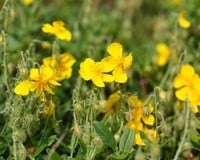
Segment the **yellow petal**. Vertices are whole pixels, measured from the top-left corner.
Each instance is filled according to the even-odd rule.
[[[198,107],[200,105],[199,101],[198,103],[191,102],[190,105],[191,103],[191,108],[194,113],[198,113],[199,112]]]
[[[134,143],[141,146],[144,146],[145,144],[141,138],[140,134],[141,133],[137,132],[135,134],[135,139]]]
[[[29,75],[30,79],[34,80],[38,80],[39,78],[39,70],[36,68],[34,68],[30,70],[30,77]]]
[[[191,22],[185,18],[186,11],[184,10],[180,12],[178,20],[179,24],[181,27],[186,29],[190,27],[191,26]]]
[[[53,70],[48,66],[42,65],[40,68],[41,79],[44,81],[46,81],[52,78],[53,74]]]
[[[142,118],[143,122],[147,125],[151,125],[151,127],[154,123],[155,119],[153,115],[150,115],[146,117],[144,115]]]
[[[111,75],[105,74],[101,75],[104,77],[102,77],[104,82],[113,82],[114,80],[113,76]]]
[[[43,59],[43,64],[47,66],[54,67],[56,66],[56,57],[54,56],[50,57],[47,57]]]
[[[180,70],[180,72],[174,79],[173,84],[175,88],[179,88],[186,85],[191,83],[194,79],[194,78],[198,76],[199,75],[195,74],[195,70],[194,69],[191,65],[183,65]]]
[[[107,52],[113,57],[117,58],[121,58],[122,56],[123,47],[122,46],[120,43],[114,43],[110,44],[107,48]]]
[[[104,73],[105,72],[109,72],[113,70],[118,64],[116,60],[112,58],[114,57],[111,56],[107,56],[109,57],[106,57],[101,60],[101,64],[103,68]]]
[[[186,64],[187,65],[184,65],[181,67],[180,74],[189,79],[193,78],[191,77],[194,76],[195,72],[194,68],[190,65]]]
[[[71,32],[67,30],[66,30],[62,32],[58,32],[55,34],[58,39],[69,41],[71,40],[72,36]]]
[[[63,21],[59,20],[53,22],[53,27],[57,27],[55,28],[61,27],[65,25]]]
[[[55,30],[52,25],[48,24],[44,24],[42,28],[42,31],[46,33],[51,33],[52,35],[55,31]]]
[[[122,69],[126,70],[129,69],[132,64],[133,58],[132,54],[131,53],[126,57],[124,58],[123,65],[124,68]]]
[[[25,3],[23,4],[28,6],[31,5],[33,2],[33,0],[22,0],[22,2]]]
[[[24,96],[29,94],[30,86],[30,82],[27,80],[23,80],[25,81],[21,81],[14,89],[14,91],[16,94]]]
[[[50,94],[54,95],[54,93],[51,88],[47,85],[44,85],[44,89]],[[40,95],[40,94],[39,93],[39,95]]]
[[[115,81],[119,83],[126,83],[127,79],[128,79],[127,75],[125,71],[123,71],[121,66],[117,67],[113,70],[113,76]]]
[[[99,87],[105,87],[105,85],[101,76],[95,76],[91,79],[94,84]]]
[[[187,98],[188,88],[187,87],[183,87],[179,89],[175,92],[176,97],[180,100],[185,101]]]
[[[93,77],[94,73],[93,72],[95,71],[93,71],[95,67],[95,63],[93,59],[89,58],[88,57],[85,61],[80,64],[80,68],[79,73],[81,77],[85,80],[89,80]]]
[[[157,57],[156,58],[156,64],[161,67],[163,66],[168,62],[170,54],[171,54],[171,50],[166,44],[162,43],[158,43],[156,46]]]
[[[179,88],[188,84],[188,81],[186,79],[185,80],[183,76],[179,74],[180,75],[178,75],[174,78],[173,85],[175,88]]]

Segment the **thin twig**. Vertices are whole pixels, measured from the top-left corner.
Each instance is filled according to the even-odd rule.
[[[51,158],[55,152],[56,150],[60,145],[67,134],[67,129],[68,131],[67,127],[62,134],[58,139],[56,142],[52,147],[48,155],[47,160],[51,160]]]

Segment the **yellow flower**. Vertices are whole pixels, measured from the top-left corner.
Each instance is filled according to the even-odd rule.
[[[47,102],[44,108],[43,112],[44,116],[52,116],[55,112],[55,105],[51,99],[49,102]]]
[[[27,6],[28,6],[32,4],[34,0],[22,0],[23,4]]]
[[[144,115],[143,111],[144,107],[144,104],[139,100],[137,96],[132,96],[134,95],[130,96],[129,96],[128,100],[130,104],[134,107],[131,113],[132,113],[133,121],[137,122],[142,120],[146,125],[148,125],[152,126],[154,123],[155,119],[153,115],[151,114],[153,111],[153,109],[151,105],[147,106],[150,108],[146,108],[149,110],[149,114],[145,115],[147,114]]]
[[[161,67],[165,65],[168,61],[171,54],[171,50],[167,45],[163,43],[160,43],[156,45],[156,49],[157,55],[156,60],[156,64]]]
[[[80,68],[79,73],[82,78],[87,81],[89,80],[93,80],[92,81],[96,86],[101,87],[105,87],[104,81],[105,82],[112,82],[114,80],[112,75],[106,74],[105,73],[105,72],[109,72],[108,71],[104,64],[100,62],[96,62],[92,59],[90,58],[86,58],[88,59],[84,59],[86,60],[80,64]]]
[[[106,116],[110,115],[113,111],[116,112],[117,112],[117,111],[119,107],[119,102],[121,97],[121,93],[119,90],[115,92],[109,96],[106,102],[106,106],[105,115]]]
[[[40,96],[43,91],[44,90],[48,92],[50,94],[54,94],[54,93],[50,87],[49,85],[60,85],[55,79],[53,70],[50,67],[42,65],[40,68],[40,69],[35,68],[31,69],[30,74],[30,79],[32,80],[31,85],[31,91],[35,91],[36,89],[36,96]]]
[[[191,26],[191,22],[185,18],[186,11],[184,10],[180,12],[179,15],[178,22],[181,27],[186,29],[190,27]]]
[[[127,81],[128,77],[126,71],[127,70],[130,68],[133,60],[132,54],[130,53],[127,57],[123,56],[123,48],[121,44],[119,43],[111,43],[107,48],[107,52],[108,52],[110,56],[107,57],[102,60],[102,62],[106,64],[105,67],[106,65],[107,70],[113,70],[112,73],[115,81],[119,83],[125,83]]]
[[[74,57],[71,54],[65,53],[62,54],[58,56],[56,56],[48,57],[43,59],[43,64],[50,67],[54,70],[55,74],[55,79],[58,81],[60,81],[66,78],[67,79],[71,77],[72,73],[72,67],[73,65],[76,61]]]
[[[180,70],[180,72],[174,79],[173,84],[174,88],[176,88],[177,89],[175,93],[176,96],[179,100],[184,101],[189,100],[192,108],[193,112],[198,112],[198,107],[196,106],[200,105],[200,79],[198,75],[197,73],[196,75],[194,68],[190,65],[183,65]]]
[[[14,92],[19,95],[26,96],[24,95],[28,95],[31,87],[31,82],[28,80],[24,80],[22,81],[14,88]]]
[[[52,25],[48,23],[44,24],[42,28],[42,30],[43,32],[55,35],[58,39],[69,41],[70,41],[72,36],[70,31],[69,30],[65,28],[65,25],[63,21],[54,21]]]

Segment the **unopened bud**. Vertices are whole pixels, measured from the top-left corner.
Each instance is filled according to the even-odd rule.
[[[74,112],[76,113],[80,113],[82,111],[82,107],[80,103],[76,103],[74,106]]]
[[[135,160],[145,160],[145,156],[143,152],[139,151],[138,151],[135,156]]]
[[[117,132],[114,136],[115,141],[118,142],[119,142],[120,138],[120,136]]]
[[[82,136],[81,135],[81,131],[82,133],[81,128],[77,123],[75,123],[73,128],[74,132],[74,134],[78,137]]]
[[[157,144],[151,144],[150,149],[151,159],[157,159],[158,156],[159,158],[160,152],[160,146]]]
[[[103,143],[101,138],[98,136],[93,139],[94,144],[98,147],[101,147]]]

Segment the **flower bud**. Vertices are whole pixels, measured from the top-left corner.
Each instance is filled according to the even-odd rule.
[[[160,153],[160,146],[157,144],[151,144],[150,149],[151,159],[157,159],[159,157]]]
[[[17,130],[13,132],[13,137],[14,141],[21,142],[25,142],[26,138],[27,137],[25,132],[21,130]]]
[[[119,142],[120,138],[120,136],[117,132],[114,136],[115,141],[118,142]]]
[[[76,103],[74,106],[74,112],[76,113],[80,113],[82,111],[82,107],[80,103]]]
[[[135,156],[135,160],[145,160],[145,156],[143,152],[139,151],[138,150]]]
[[[189,157],[190,155],[191,150],[192,146],[190,142],[185,142],[182,147],[182,152],[184,157]]]
[[[94,138],[93,141],[95,145],[95,146],[100,147],[101,147],[103,143],[101,138],[98,136]]]
[[[74,133],[77,137],[80,137],[82,132],[81,129],[81,128],[76,122],[73,127]]]

